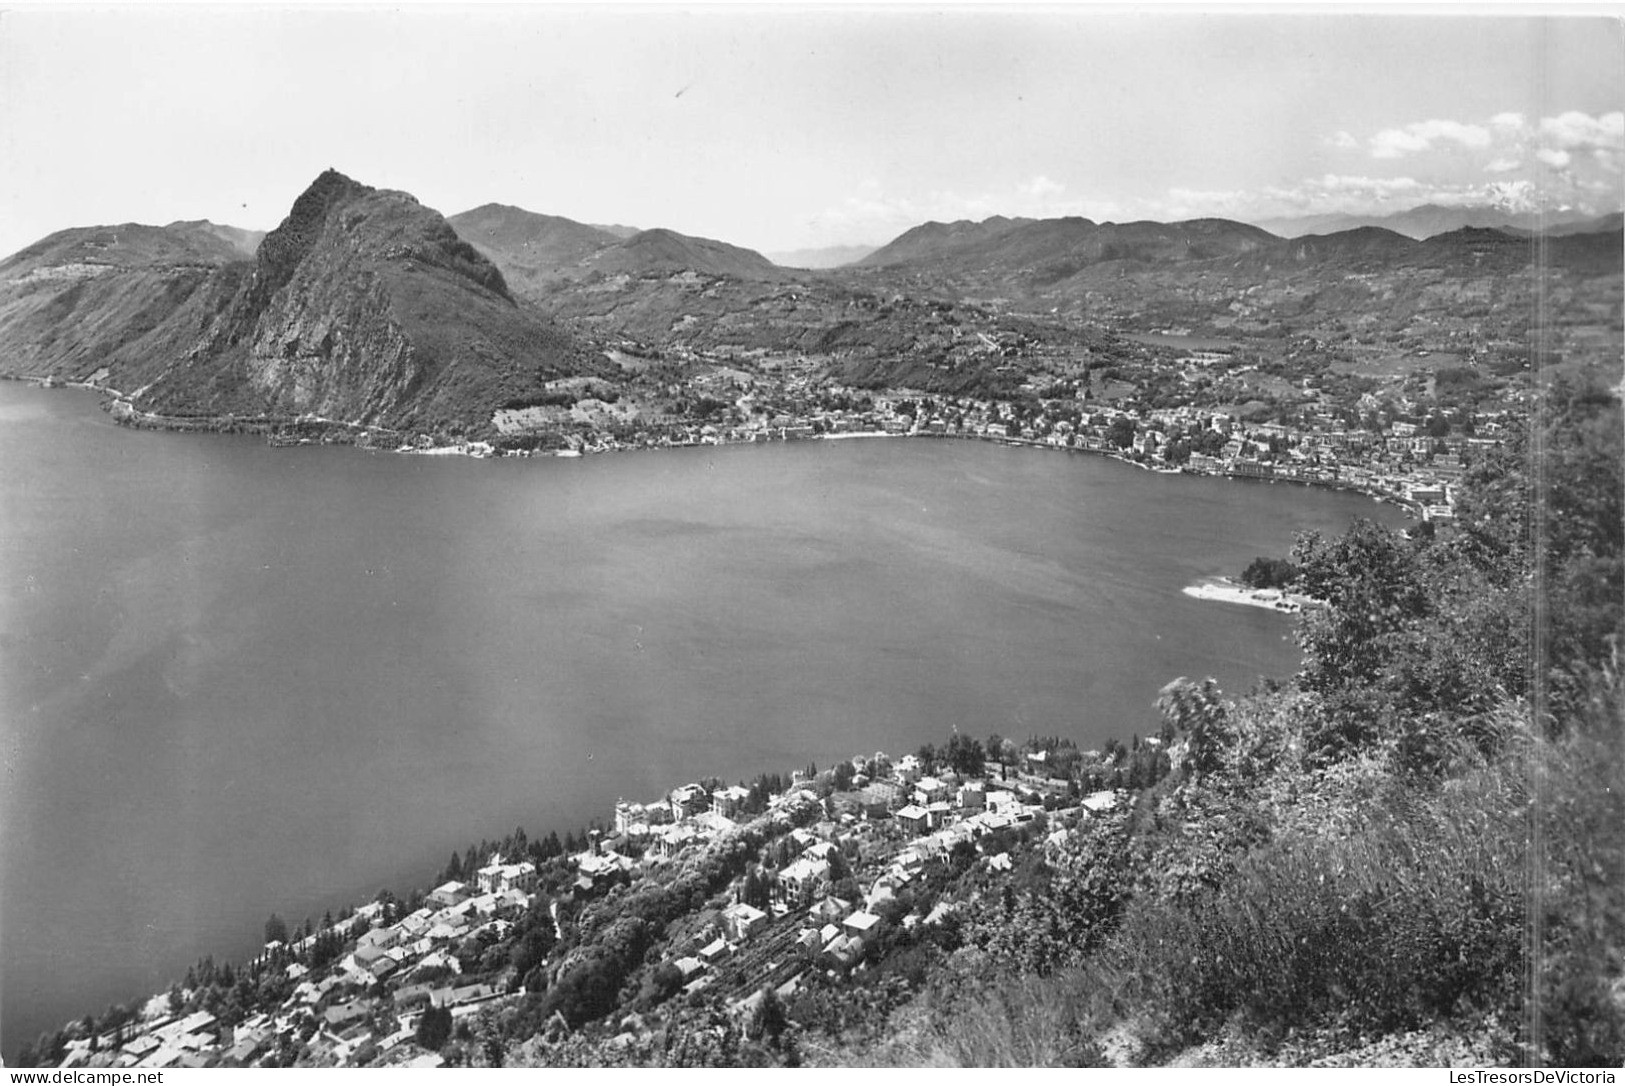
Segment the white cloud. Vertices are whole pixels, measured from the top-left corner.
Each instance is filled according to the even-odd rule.
[[[1429,146],[1429,142],[1421,136],[1402,129],[1391,129],[1379,133],[1370,140],[1372,156],[1378,158],[1397,158],[1407,154],[1426,150]]]
[[[1625,112],[1616,111],[1596,117],[1577,111],[1569,111],[1554,117],[1543,118],[1539,126],[1542,142],[1560,149],[1570,150],[1578,148],[1602,148],[1616,150],[1625,149]]]
[[[1065,188],[1064,184],[1056,182],[1043,175],[1038,175],[1029,182],[1020,186],[1020,191],[1027,196],[1037,200],[1061,193]]]
[[[1166,200],[1149,202],[1136,210],[1140,216],[1167,221],[1213,215],[1248,220],[1318,214],[1385,215],[1428,203],[1450,206],[1493,206],[1516,212],[1551,205],[1552,185],[1524,179],[1497,180],[1485,183],[1444,183],[1421,180],[1408,176],[1389,178],[1329,173],[1290,185],[1270,186],[1260,190],[1232,191],[1169,190]]]
[[[1505,111],[1476,124],[1434,119],[1389,128],[1368,137],[1343,131],[1321,138],[1320,145],[1334,149],[1368,148],[1373,161],[1366,172],[1335,172],[1253,188],[1215,190],[1181,187],[1113,202],[1073,195],[1063,182],[1039,173],[981,192],[942,190],[898,196],[875,184],[861,185],[847,200],[815,216],[809,224],[821,237],[820,244],[889,238],[925,221],[980,220],[994,214],[1040,218],[1080,215],[1099,222],[1144,220],[1173,221],[1210,216],[1246,220],[1328,213],[1381,216],[1431,202],[1447,206],[1496,206],[1513,212],[1576,206],[1599,215],[1625,206],[1625,112],[1592,115],[1571,111],[1543,118]],[[1431,150],[1449,149],[1452,154],[1411,167],[1392,162],[1387,169],[1408,169],[1406,176],[1384,176],[1384,161]]]
[[[1432,119],[1410,124],[1403,127],[1383,130],[1370,139],[1371,156],[1378,158],[1397,158],[1407,154],[1429,150],[1436,142],[1451,142],[1467,148],[1483,148],[1491,145],[1490,131],[1482,126],[1447,120]]]
[[[1593,117],[1580,111],[1568,111],[1555,116],[1540,119],[1536,138],[1541,148],[1536,153],[1542,161],[1555,168],[1572,170],[1578,174],[1601,172],[1607,175],[1617,175],[1625,171],[1625,112],[1616,111]],[[1587,188],[1599,187],[1594,179],[1576,177],[1575,182]],[[1606,181],[1605,187],[1617,186],[1617,182]]]
[[[1351,193],[1378,199],[1387,199],[1397,195],[1414,193],[1423,187],[1419,181],[1407,176],[1392,178],[1377,178],[1327,174],[1307,186],[1312,190],[1328,193]]]

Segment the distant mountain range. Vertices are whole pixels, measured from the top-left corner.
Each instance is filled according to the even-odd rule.
[[[1487,270],[1509,270],[1537,259],[1529,234],[1506,229],[1463,227],[1418,241],[1384,228],[1365,226],[1339,232],[1286,239],[1247,258],[1245,265],[1264,267],[1292,264],[1335,270],[1392,269],[1421,267],[1452,269],[1487,266]],[[1618,226],[1612,231],[1550,231],[1543,258],[1550,266],[1565,268],[1589,275],[1605,273],[1622,261],[1620,232]]]
[[[1097,224],[1083,217],[1042,220],[992,218],[982,222],[928,223],[909,231],[859,262],[864,267],[930,266],[953,271],[1027,271],[1035,283],[1059,281],[1090,265],[1113,261],[1179,263],[1242,255],[1280,243],[1280,239],[1257,227],[1221,219],[1202,219],[1170,224],[1147,222]]]
[[[458,234],[499,267],[515,291],[530,298],[562,284],[578,281],[593,275],[630,275],[669,274],[689,270],[704,274],[765,281],[782,278],[782,270],[757,252],[714,240],[689,236],[665,229],[631,231],[624,227],[603,228],[509,206],[490,204],[453,216],[448,221]]]
[[[570,273],[590,256],[621,243],[623,239],[601,228],[585,225],[563,217],[540,214],[507,205],[489,204],[450,217],[447,221],[462,238],[499,266],[510,285],[523,293],[575,277]]]
[[[1596,232],[1621,228],[1620,213],[1598,217],[1580,212],[1549,212],[1544,215],[1528,212],[1516,212],[1490,206],[1447,207],[1434,204],[1427,204],[1388,215],[1366,215],[1328,214],[1256,220],[1255,225],[1282,237],[1293,238],[1309,234],[1327,234],[1369,226],[1382,228],[1419,240],[1466,227],[1511,228],[1525,232],[1543,231],[1549,235]]]
[[[227,244],[234,251],[243,257],[253,257],[267,232],[213,223],[207,220],[190,221],[170,223],[168,229],[175,231],[188,231],[211,236]]]
[[[539,402],[560,377],[614,377],[619,370],[599,352],[608,337],[625,337],[656,347],[680,333],[688,350],[770,349],[843,358],[880,382],[899,358],[909,381],[968,388],[1002,363],[998,354],[952,373],[941,360],[957,339],[936,326],[936,300],[1004,298],[1076,318],[1111,309],[1168,327],[1212,313],[1245,314],[1262,304],[1352,313],[1415,305],[1413,269],[1427,280],[1492,276],[1509,283],[1535,259],[1584,276],[1620,274],[1621,215],[1551,222],[1537,247],[1519,221],[1453,226],[1422,241],[1409,234],[1471,216],[1464,209],[1422,208],[1372,224],[1283,237],[1254,225],[1217,218],[1172,223],[1010,218],[920,224],[842,268],[797,272],[747,248],[658,228],[603,227],[491,203],[446,219],[405,193],[372,189],[329,169],[296,200],[288,217],[268,235],[200,220],[60,230],[0,262],[0,374],[86,382],[119,392],[143,413],[216,419],[318,417],[407,430],[489,435],[498,407]],[[1370,271],[1387,284],[1377,296],[1360,284]],[[1449,308],[1459,295],[1443,289],[1429,304]]]
[[[263,233],[221,226],[203,220],[173,223],[163,227],[131,223],[68,229],[51,234],[8,257],[0,267],[31,267],[64,266],[78,263],[121,268],[164,266],[213,266],[252,256]]]
[[[817,270],[834,268],[856,263],[876,250],[881,246],[870,244],[866,245],[847,245],[771,252],[764,254],[775,264],[785,268]]]
[[[588,270],[612,274],[645,275],[691,271],[706,275],[752,280],[776,280],[784,277],[784,271],[756,251],[714,240],[684,235],[668,229],[650,229],[638,233],[587,258],[582,266]]]
[[[977,246],[1002,236],[1020,226],[1036,222],[1031,219],[995,216],[980,222],[961,220],[949,223],[931,221],[910,229],[889,243],[875,250],[856,263],[862,266],[876,267],[907,263],[949,253],[968,252]],[[1052,220],[1063,224],[1070,220]]]

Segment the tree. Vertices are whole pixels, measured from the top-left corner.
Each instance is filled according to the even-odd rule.
[[[288,928],[284,920],[277,913],[272,913],[265,924],[264,933],[264,942],[268,945],[274,942],[287,943],[289,938]]]
[[[500,1031],[492,1020],[486,1019],[481,1026],[478,1039],[487,1067],[501,1068],[505,1062],[506,1045]]]
[[[763,987],[746,1029],[746,1036],[753,1041],[765,1041],[769,1044],[776,1047],[789,1022],[784,1006],[772,987]]]
[[[945,752],[946,761],[955,772],[967,777],[980,777],[983,773],[986,754],[984,747],[974,739],[956,732],[951,736]]]
[[[753,864],[746,874],[740,898],[744,903],[765,910],[770,905],[772,882]]]
[[[1298,573],[1297,569],[1290,560],[1258,556],[1246,567],[1241,576],[1242,583],[1254,589],[1285,588],[1293,583]]]
[[[851,879],[850,867],[843,852],[839,848],[831,850],[828,854],[827,861],[829,865],[829,875],[831,883],[838,883]]]
[[[921,765],[921,771],[923,775],[931,775],[935,773],[938,761],[938,751],[934,744],[926,743],[917,750],[916,756]]]
[[[1312,613],[1300,629],[1300,641],[1306,651],[1305,682],[1309,689],[1324,693],[1373,685],[1392,660],[1396,646],[1395,636],[1408,622],[1427,613],[1429,600],[1413,546],[1399,534],[1369,520],[1358,519],[1343,536],[1328,540],[1313,532],[1301,536],[1292,553],[1307,594],[1327,602],[1327,608]]]
[[[445,1045],[451,1036],[453,1024],[452,1015],[449,1007],[440,1007],[430,1006],[425,1008],[418,1022],[415,1033],[415,1042],[429,1051],[438,1051]]]
[[[515,944],[510,956],[510,961],[518,977],[527,977],[532,970],[545,962],[556,941],[556,934],[549,916],[543,913]]]
[[[1221,700],[1218,687],[1213,679],[1207,678],[1198,684],[1182,677],[1166,685],[1159,694],[1157,705],[1167,721],[1189,738],[1185,769],[1187,776],[1199,776],[1213,773],[1221,767],[1223,754],[1231,739],[1228,706]],[[1138,767],[1130,766],[1131,773]]]

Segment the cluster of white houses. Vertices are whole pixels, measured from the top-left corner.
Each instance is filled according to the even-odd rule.
[[[412,1044],[418,1017],[426,1007],[449,1008],[454,1019],[477,1014],[509,994],[485,983],[457,983],[463,965],[457,950],[471,937],[494,944],[510,932],[513,920],[537,901],[537,865],[495,855],[467,881],[449,881],[428,893],[421,908],[387,923],[384,903],[369,903],[324,931],[290,944],[271,942],[253,965],[283,970],[293,989],[281,1006],[228,1027],[206,1012],[176,1015],[163,995],[150,1000],[132,1035],[73,1041],[62,1065],[131,1068],[197,1067],[216,1062],[253,1063],[297,1032],[311,1062],[343,1065],[356,1056],[415,1066],[438,1066],[437,1054],[416,1052]],[[882,921],[875,910],[965,841],[992,867],[1008,869],[1009,855],[983,847],[990,833],[1032,822],[1044,808],[1038,795],[946,772],[926,776],[914,755],[891,763],[880,754],[853,765],[890,767],[873,779],[855,771],[850,790],[823,796],[799,778],[783,795],[768,797],[765,815],[780,825],[767,909],[742,900],[738,882],[724,905],[685,940],[673,943],[670,960],[690,990],[707,987],[732,960],[735,973],[757,967],[739,956],[766,926],[795,953],[796,969],[853,965]],[[670,861],[739,825],[751,793],[739,785],[712,789],[689,783],[650,804],[617,803],[613,835],[592,833],[588,849],[567,858],[577,876],[572,892],[593,894],[599,878],[628,875]],[[344,953],[327,966],[305,965],[319,938],[343,940]],[[1085,798],[1081,808],[1097,812],[1117,802],[1113,792]],[[754,993],[757,975],[735,975],[733,988]],[[844,899],[833,895],[845,875],[858,890]],[[941,908],[928,917],[907,917],[906,924],[939,920]],[[382,1037],[376,1023],[386,1019],[398,1027]],[[802,919],[788,928],[775,922],[795,915]]]
[[[673,959],[688,992],[707,988],[724,964],[738,955],[760,929],[778,919],[799,914],[803,918],[792,938],[807,968],[852,966],[883,921],[875,910],[921,876],[931,864],[945,861],[963,843],[994,869],[1009,870],[1009,853],[984,847],[997,832],[1033,823],[1045,809],[1040,795],[946,772],[924,776],[919,759],[910,754],[892,764],[888,777],[870,780],[855,772],[852,789],[822,798],[799,786],[770,802],[770,810],[786,802],[815,803],[822,816],[817,822],[792,829],[781,838],[787,860],[773,872],[771,897],[765,910],[735,898],[710,924],[702,925]],[[616,834],[635,841],[643,837],[658,843],[648,862],[659,862],[666,842],[703,840],[729,809],[748,795],[742,787],[705,793],[698,785],[689,785],[652,804],[619,803],[616,810]],[[1081,799],[1077,810],[1097,814],[1117,805],[1118,794],[1106,790]],[[850,872],[856,897],[834,897],[838,870]],[[761,977],[735,978],[732,987],[751,998]],[[934,923],[947,911],[946,906],[925,917],[906,916],[903,924]],[[853,759],[853,766],[890,764],[882,753],[871,759]],[[793,990],[799,972],[794,969],[780,991]],[[1067,835],[1064,828],[1051,835],[1056,844]]]

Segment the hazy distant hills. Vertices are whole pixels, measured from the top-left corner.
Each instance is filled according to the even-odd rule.
[[[1307,235],[1281,241],[1251,255],[1236,266],[1243,273],[1293,266],[1330,275],[1343,271],[1398,271],[1423,268],[1459,274],[1493,272],[1501,275],[1531,266],[1538,258],[1550,267],[1569,269],[1585,275],[1604,274],[1618,267],[1623,259],[1618,225],[1611,231],[1548,233],[1545,248],[1537,254],[1529,235],[1504,229],[1464,227],[1417,240],[1390,230],[1368,226],[1325,234]]]
[[[228,241],[186,226],[124,231],[99,252],[119,254],[122,266],[89,272],[74,263],[42,264],[44,241],[0,266],[0,366],[8,373],[91,379],[130,394],[138,409],[167,415],[238,416],[313,414],[340,420],[399,427],[482,426],[501,402],[538,394],[546,381],[603,365],[565,332],[515,302],[499,270],[458,236],[441,216],[405,193],[375,190],[328,170],[301,195],[282,224],[263,238],[252,260],[224,260]],[[55,258],[71,257],[104,241],[100,234],[79,242],[53,234]],[[199,252],[218,258],[200,266]]]
[[[1509,232],[1521,235],[1532,235],[1538,232],[1550,237],[1618,231],[1625,227],[1625,213],[1615,213],[1594,218],[1556,224],[1548,224],[1544,230],[1514,226],[1510,226],[1503,228]]]
[[[175,221],[167,226],[168,230],[209,236],[224,242],[241,257],[253,257],[267,232],[213,223],[207,220]]]
[[[1519,260],[1528,260],[1528,243],[1506,232],[1482,228],[1466,228],[1441,234],[1432,239],[1419,240],[1382,227],[1362,226],[1345,230],[1283,239],[1250,255],[1239,267],[1267,267],[1285,264],[1336,267],[1354,265],[1395,268],[1436,263],[1460,258],[1465,253],[1516,253]]]
[[[783,278],[784,272],[756,251],[709,239],[688,236],[668,229],[635,230],[625,227],[598,227],[514,207],[492,204],[453,216],[448,220],[458,234],[499,267],[516,293],[535,299],[562,285],[595,276],[629,275],[635,277],[691,271],[705,275],[767,281]]]
[[[220,233],[226,229],[245,236],[253,232],[218,227],[203,221],[156,226],[129,223],[118,225],[75,228],[53,233],[0,262],[0,269],[9,279],[35,269],[76,264],[97,265],[112,268],[136,268],[169,265],[217,266],[252,254]]]
[[[1394,231],[1378,227],[1367,226],[1324,234],[1308,235],[1281,242],[1265,251],[1257,260],[1279,259],[1283,255],[1296,263],[1320,263],[1336,261],[1390,261],[1410,252],[1419,242]]]
[[[609,274],[648,275],[691,271],[706,275],[768,281],[784,278],[784,271],[756,251],[714,240],[684,235],[668,229],[652,229],[640,232],[610,248],[599,251],[582,262],[585,268]]]
[[[966,273],[1020,273],[1035,285],[1066,279],[1086,266],[1108,262],[1179,263],[1242,255],[1277,244],[1280,239],[1255,226],[1221,219],[1202,219],[1170,224],[1147,222],[1097,224],[1081,217],[1040,220],[992,218],[981,223],[927,224],[909,231],[860,262],[861,266],[927,268]]]
[[[1242,276],[1280,266],[1344,268],[1356,266],[1449,268],[1465,254],[1479,263],[1488,258],[1502,271],[1536,260],[1526,232],[1512,227],[1455,226],[1420,239],[1394,228],[1365,225],[1282,238],[1254,225],[1217,218],[1175,222],[1096,223],[1080,217],[1038,220],[995,217],[981,222],[929,223],[913,228],[861,260],[852,268],[901,273],[913,284],[932,283],[1012,296],[1064,294],[1092,289],[1103,274],[1114,276],[1190,267],[1192,274]],[[1621,216],[1613,215],[1547,226],[1544,260],[1594,273],[1621,256],[1609,251],[1609,238],[1618,239]],[[1422,207],[1405,225],[1412,227],[1448,220]]]
[[[912,228],[889,243],[875,250],[857,262],[862,266],[877,267],[939,259],[950,254],[966,253],[1009,232],[1019,226],[1031,223],[1036,220],[995,216],[980,222],[961,220],[952,223],[928,222]],[[1051,221],[1087,223],[1087,219]]]
[[[614,233],[558,216],[541,214],[510,206],[489,204],[450,217],[447,221],[463,240],[467,241],[500,268],[511,287],[523,294],[562,280],[579,277],[578,270],[582,261],[602,250],[619,244],[623,239]]]
[[[783,268],[817,270],[829,269],[859,262],[878,249],[878,245],[845,245],[764,253],[775,264]]]
[[[1412,262],[1439,269],[1456,268],[1480,272],[1488,271],[1507,272],[1521,268],[1532,268],[1538,263],[1547,268],[1571,271],[1586,276],[1620,273],[1625,254],[1625,236],[1621,230],[1546,234],[1544,243],[1537,247],[1532,236],[1515,234],[1502,229],[1466,227],[1433,236],[1417,244]]]
[[[1448,207],[1427,204],[1384,216],[1332,214],[1258,220],[1256,225],[1282,237],[1293,238],[1308,234],[1328,234],[1369,226],[1383,228],[1418,240],[1467,227],[1510,228],[1525,231],[1543,231],[1550,236],[1620,229],[1621,217],[1617,214],[1599,218],[1578,212],[1548,212],[1543,223],[1540,215],[1528,212],[1516,212],[1490,206]]]

